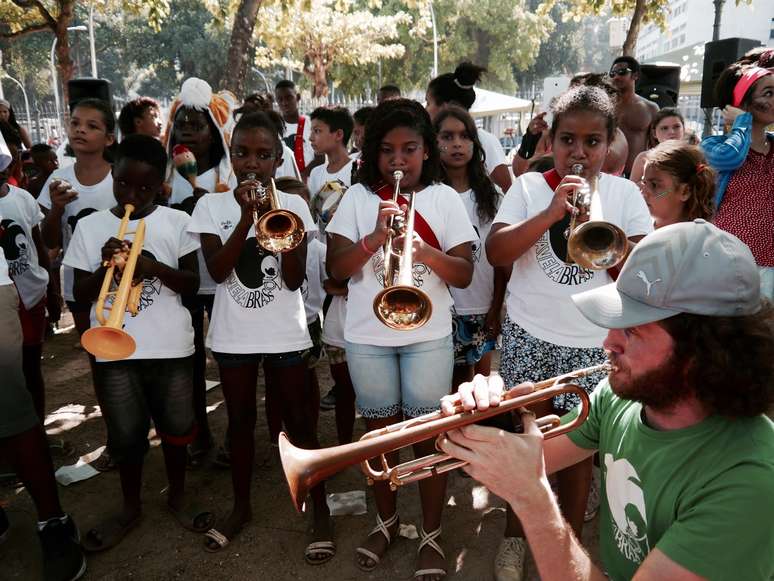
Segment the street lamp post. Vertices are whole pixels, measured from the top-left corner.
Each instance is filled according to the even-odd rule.
[[[273,94],[270,86],[266,77],[263,73],[262,71],[255,67],[252,67],[252,70],[260,76],[264,82],[266,89],[266,90],[269,95]]]
[[[33,133],[32,131],[31,116],[28,98],[25,88],[21,82],[2,71],[0,71],[0,79],[8,79],[18,85],[23,95],[25,105],[27,120],[27,127],[28,133],[31,137]]]
[[[55,37],[52,43],[50,54],[50,64],[52,80],[52,89],[54,94],[55,102],[56,121],[58,137],[61,137],[60,132],[61,134],[61,104],[59,95],[55,61],[55,51],[57,44],[59,38]],[[88,27],[81,25],[77,26],[72,26],[67,28],[67,31],[86,31]]]
[[[89,9],[89,39],[90,47],[91,69],[92,78],[98,78],[95,44],[94,25],[93,15],[94,7],[94,3],[92,2]]]
[[[433,6],[433,2],[434,1],[430,0],[429,5],[430,10],[432,27],[433,37],[433,70],[432,75],[434,79],[438,76],[438,41],[437,34],[436,21],[435,14]]]

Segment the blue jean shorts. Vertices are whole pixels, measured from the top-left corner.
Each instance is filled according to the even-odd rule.
[[[402,413],[407,417],[415,417],[438,410],[440,398],[450,393],[453,373],[454,357],[452,336],[448,335],[444,338],[397,347],[387,347],[346,342],[347,363],[356,395],[356,405],[360,414],[367,419],[388,418]]]

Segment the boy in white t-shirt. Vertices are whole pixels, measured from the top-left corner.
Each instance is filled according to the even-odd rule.
[[[210,512],[188,508],[184,500],[186,445],[193,440],[196,430],[193,408],[192,366],[193,336],[190,314],[182,303],[182,295],[195,295],[199,283],[196,253],[199,241],[187,231],[190,218],[183,212],[154,204],[161,192],[167,156],[158,140],[142,135],[130,135],[120,144],[113,172],[116,206],[87,217],[76,231],[63,262],[74,269],[76,300],[95,303],[106,273],[105,263],[127,253],[132,242],[114,239],[128,203],[134,206],[127,232],[134,232],[140,219],[144,220],[146,229],[142,252],[136,264],[135,278],[143,281],[137,317],[124,316],[124,329],[135,341],[137,350],[125,360],[113,361],[97,360],[95,373],[100,392],[112,458],[118,465],[123,495],[123,508],[89,531],[82,541],[89,551],[101,551],[116,546],[141,518],[141,491],[143,458],[149,448],[147,436],[151,420],[161,438],[169,486],[167,496],[167,507],[181,525],[192,531],[205,532],[215,520]],[[95,308],[92,303],[91,324],[97,326]]]
[[[46,292],[49,279],[47,250],[43,244],[39,226],[44,216],[32,195],[25,190],[9,184],[8,180],[17,166],[22,142],[19,136],[8,124],[0,122],[0,130],[15,161],[0,173],[0,242],[8,264],[10,276],[16,286],[20,299],[19,314],[23,335],[22,359],[26,385],[32,396],[37,414],[42,423],[45,415],[45,387],[40,365],[42,350],[46,327]]]
[[[353,119],[348,110],[342,107],[331,108],[321,107],[314,110],[311,115],[311,123],[312,127],[311,142],[316,153],[327,157],[327,163],[313,168],[308,180],[308,186],[311,197],[310,207],[321,231],[323,231],[344,193],[352,183],[353,163],[346,148],[353,130]]]
[[[281,400],[283,419],[293,443],[306,449],[319,447],[314,422],[308,402],[311,392],[304,353],[312,345],[307,328],[301,288],[306,271],[307,244],[305,236],[296,247],[281,254],[268,253],[255,239],[254,213],[263,214],[267,207],[263,196],[252,196],[256,189],[269,187],[281,154],[280,142],[274,123],[263,113],[257,112],[242,116],[234,129],[231,147],[232,163],[240,184],[234,191],[205,196],[196,206],[189,230],[199,235],[210,274],[218,284],[208,338],[208,343],[219,366],[222,387],[229,415],[229,435],[234,503],[230,515],[206,534],[205,549],[213,553],[226,547],[252,518],[250,491],[255,451],[254,434],[256,419],[256,387],[259,365],[263,365],[268,390],[275,390]],[[313,513],[312,540],[305,552],[307,563],[317,564],[330,560],[336,552],[323,483],[311,489]],[[308,232],[315,228],[307,206],[300,197],[277,191],[279,206],[295,214]]]
[[[292,151],[303,180],[306,181],[312,169],[325,161],[324,157],[316,154],[312,148],[310,140],[311,134],[311,122],[309,118],[299,113],[299,106],[300,96],[292,80],[280,80],[275,87],[275,99],[285,124],[285,132],[283,136],[284,143]]]

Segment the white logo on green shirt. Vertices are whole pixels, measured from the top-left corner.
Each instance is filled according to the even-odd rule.
[[[641,563],[650,550],[647,535],[647,516],[644,496],[639,475],[627,459],[613,460],[612,454],[605,454],[604,459],[606,470],[606,494],[613,521],[613,529],[615,541],[619,550],[627,559],[636,563]]]

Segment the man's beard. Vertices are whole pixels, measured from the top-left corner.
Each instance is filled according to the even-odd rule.
[[[634,378],[620,376],[616,378],[616,374],[612,373],[609,380],[613,392],[620,398],[639,402],[645,406],[655,410],[669,410],[682,400],[690,396],[689,391],[684,384],[684,376],[683,371],[686,365],[672,354],[669,359],[657,368]],[[611,362],[616,365],[615,359],[611,358]]]

